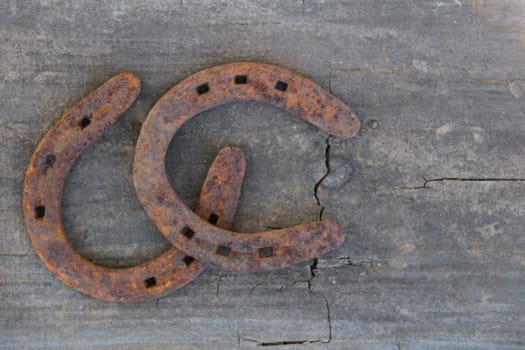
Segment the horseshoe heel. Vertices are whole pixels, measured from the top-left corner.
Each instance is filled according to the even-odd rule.
[[[172,244],[190,255],[228,270],[245,271],[271,270],[313,258],[332,250],[344,241],[344,232],[339,224],[329,221],[313,222],[285,229],[250,234],[233,232],[214,226],[198,217],[175,194],[167,178],[164,163],[166,151],[173,137],[182,124],[198,113],[213,107],[236,101],[257,101],[271,104],[305,120],[332,135],[339,137],[352,137],[359,131],[360,123],[355,113],[345,104],[311,81],[287,69],[272,65],[246,62],[238,62],[203,70],[182,81],[166,93],[152,109],[142,127],[137,144],[134,162],[134,183],[140,201],[151,219]],[[157,200],[161,193],[163,201]]]
[[[78,254],[68,240],[61,221],[61,198],[64,182],[71,168],[84,149],[93,143],[128,109],[138,96],[140,91],[140,80],[131,73],[123,73],[112,78],[67,112],[51,129],[40,142],[35,151],[26,174],[23,193],[23,208],[25,215],[25,223],[33,245],[39,257],[47,267],[57,278],[70,287],[90,296],[107,301],[142,301],[161,297],[181,288],[195,278],[205,268],[205,263],[196,260],[175,248],[169,250],[161,256],[134,267],[119,269],[100,266],[89,261]],[[229,148],[220,152],[211,168],[204,186],[228,193],[236,193],[240,191],[244,170],[230,166],[232,160],[242,163],[244,159],[239,149]],[[215,198],[200,198],[198,214],[204,215],[211,209],[226,219],[221,221],[222,227],[229,228],[239,197],[233,196],[221,198],[221,203],[212,202]],[[212,179],[223,176],[232,180],[226,183],[210,183]]]

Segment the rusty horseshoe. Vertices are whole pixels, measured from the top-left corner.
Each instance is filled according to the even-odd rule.
[[[86,148],[97,140],[103,132],[116,122],[121,115],[129,108],[138,96],[140,91],[140,80],[131,73],[122,73],[112,78],[69,110],[48,132],[38,145],[33,155],[25,178],[23,194],[23,208],[25,215],[25,223],[33,245],[40,258],[48,268],[57,278],[70,287],[90,296],[107,301],[141,301],[161,297],[181,288],[194,279],[205,268],[205,263],[196,259],[173,247],[162,255],[144,263],[130,268],[110,268],[97,265],[79,255],[68,240],[61,221],[61,198],[64,182],[75,161]],[[221,150],[211,166],[202,191],[197,214],[209,216],[211,210],[222,219],[217,224],[225,229],[231,227],[238,201],[244,172],[244,156],[238,148],[229,147]],[[217,196],[213,193],[226,193],[230,195]],[[228,178],[228,182],[217,182],[222,178]]]
[[[184,122],[199,113],[213,107],[236,101],[260,101],[276,106],[306,121],[332,135],[346,138],[354,136],[360,128],[360,121],[350,107],[308,79],[290,70],[273,65],[249,62],[236,62],[203,70],[190,76],[169,90],[153,107],[143,125],[139,135],[134,161],[134,183],[140,201],[149,217],[174,246],[184,251],[189,255],[227,270],[244,271],[258,271],[275,269],[310,259],[334,249],[344,241],[344,233],[340,225],[331,221],[312,222],[284,229],[249,234],[228,231],[200,218],[177,197],[168,180],[164,164],[165,155],[172,138]]]

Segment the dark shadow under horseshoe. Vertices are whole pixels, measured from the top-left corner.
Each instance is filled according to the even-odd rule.
[[[137,144],[134,163],[134,181],[137,194],[149,217],[174,246],[197,258],[227,270],[244,271],[271,270],[313,258],[332,250],[344,241],[344,233],[340,225],[331,221],[312,222],[284,229],[250,234],[233,232],[216,227],[201,219],[177,197],[167,178],[164,162],[166,151],[174,135],[184,122],[204,110],[235,101],[258,101],[271,104],[305,120],[332,135],[339,137],[353,137],[360,129],[360,122],[356,115],[348,106],[313,82],[287,69],[272,65],[247,62],[237,62],[203,70],[187,78],[168,91],[153,107],[142,127]]]
[[[47,133],[35,150],[25,177],[23,196],[23,208],[25,215],[25,223],[33,245],[39,257],[53,274],[66,285],[92,297],[108,301],[142,301],[162,297],[183,287],[204,270],[205,263],[194,259],[176,248],[172,248],[162,255],[145,263],[129,268],[110,268],[97,265],[79,255],[69,241],[62,225],[61,214],[61,199],[64,182],[73,165],[84,149],[93,143],[128,109],[138,96],[140,91],[140,80],[131,73],[123,73],[112,78],[67,112]],[[244,172],[244,156],[238,148],[225,148],[218,155],[210,169],[204,185],[197,214],[209,216],[208,212],[212,210],[223,218],[218,224],[225,228],[231,227],[237,205]],[[207,195],[206,188],[231,194],[220,198],[220,203],[215,197]],[[217,183],[217,177],[230,178],[229,182]]]

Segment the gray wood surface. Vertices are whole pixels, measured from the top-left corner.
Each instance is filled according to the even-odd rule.
[[[0,349],[240,349],[265,346],[318,349],[525,349],[525,52],[525,2],[518,0],[363,1],[357,0],[247,1],[6,1],[0,5]],[[251,231],[297,224],[323,217],[338,220],[346,226],[347,240],[338,250],[315,261],[273,272],[250,274],[229,273],[210,269],[177,294],[147,303],[115,304],[94,300],[64,286],[49,273],[34,253],[22,222],[21,195],[23,176],[36,143],[64,111],[115,73],[131,69],[144,83],[139,102],[79,160],[66,184],[63,200],[63,220],[73,245],[88,259],[110,266],[130,266],[159,254],[169,246],[142,211],[134,192],[131,175],[134,146],[142,122],[151,106],[171,86],[199,69],[236,60],[254,60],[284,65],[306,75],[355,108],[364,125],[359,137],[348,141],[334,139],[272,107],[246,102],[210,110],[190,121],[176,136],[166,159],[173,186],[189,205],[194,205],[209,164],[222,145],[240,145],[247,155],[248,169],[234,229]]]

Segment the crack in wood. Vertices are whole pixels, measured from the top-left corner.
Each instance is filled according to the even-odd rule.
[[[220,288],[220,282],[222,279],[224,273],[225,272],[221,271],[218,277],[216,284],[216,296],[220,295],[219,294]]]
[[[312,284],[313,280],[316,276],[315,272],[318,267],[318,258],[315,258],[310,265],[310,278],[307,282],[308,290],[312,293],[319,296],[324,300],[326,307],[327,312],[328,332],[328,340],[323,340],[319,339],[314,341],[309,341],[309,343],[330,343],[332,339],[332,331],[331,318],[330,309],[329,305],[328,300],[325,295],[320,292],[314,291],[312,288]]]
[[[325,208],[321,203],[318,193],[319,188],[320,186],[326,178],[330,175],[331,171],[330,158],[331,140],[331,136],[326,137],[325,160],[325,165],[326,171],[324,175],[318,180],[314,187],[314,196],[318,206],[320,207],[319,219],[322,220],[322,218]]]
[[[471,177],[467,178],[455,177],[442,177],[444,178],[425,179],[422,185],[407,187],[396,188],[393,190],[411,190],[428,189],[432,189],[428,184],[439,182],[525,182],[525,178],[503,178],[491,177],[483,178]]]

